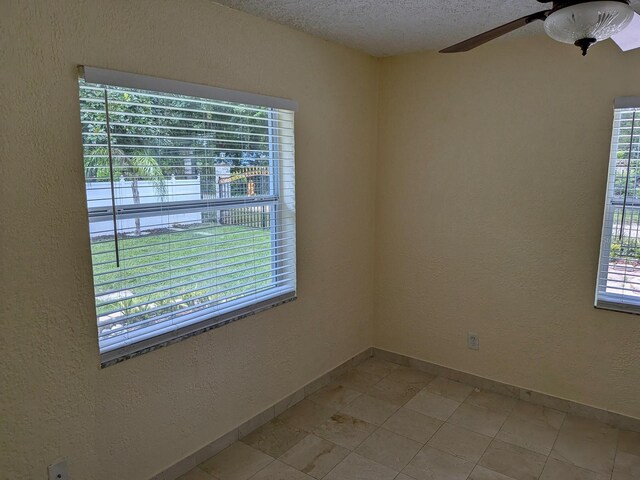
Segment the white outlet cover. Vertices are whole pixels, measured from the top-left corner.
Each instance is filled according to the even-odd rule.
[[[52,464],[48,466],[48,480],[70,480],[67,463],[65,459],[59,459]]]
[[[475,350],[479,350],[479,335],[475,333],[471,332],[468,332],[468,348],[471,349]]]

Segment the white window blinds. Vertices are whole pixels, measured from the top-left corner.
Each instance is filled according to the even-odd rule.
[[[596,296],[596,307],[636,313],[640,313],[640,98],[626,97],[616,99],[608,178]]]
[[[79,85],[86,188],[99,342],[103,365],[148,349],[214,327],[296,297],[293,103],[286,100],[86,67]],[[237,102],[250,99],[254,104]]]

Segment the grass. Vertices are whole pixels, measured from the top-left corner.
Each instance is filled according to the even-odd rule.
[[[132,321],[143,320],[167,312],[232,298],[269,285],[272,281],[272,246],[270,229],[239,226],[222,226],[215,224],[202,224],[194,227],[177,229],[140,236],[130,236],[119,239],[120,265],[116,267],[115,256],[115,243],[113,239],[97,240],[92,245],[97,312],[99,317],[110,315],[114,318],[124,315],[137,315]]]

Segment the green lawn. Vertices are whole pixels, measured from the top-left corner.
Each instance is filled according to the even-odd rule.
[[[222,226],[215,224],[203,224],[195,227],[179,229],[173,231],[119,239],[120,267],[115,264],[115,246],[113,240],[98,240],[92,244],[97,311],[99,317],[118,311],[123,315],[142,314],[141,320],[163,313],[224,299],[229,299],[269,285],[272,281],[271,230],[239,226]]]

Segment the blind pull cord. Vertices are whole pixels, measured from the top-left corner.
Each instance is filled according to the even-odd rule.
[[[119,247],[118,242],[117,219],[115,194],[114,175],[112,151],[110,126],[110,122],[108,98],[108,93],[107,89],[104,89],[105,110],[106,116],[106,128],[108,147],[109,169],[112,206],[112,216],[114,236],[114,243],[116,262],[116,267],[120,268]]]
[[[624,231],[624,223],[626,211],[628,192],[632,154],[633,141],[635,132],[634,133],[635,125],[636,112],[634,109],[632,116],[631,134],[630,138],[628,158],[627,173],[622,213],[621,218],[620,232],[619,237],[619,241],[622,242],[623,235]]]

